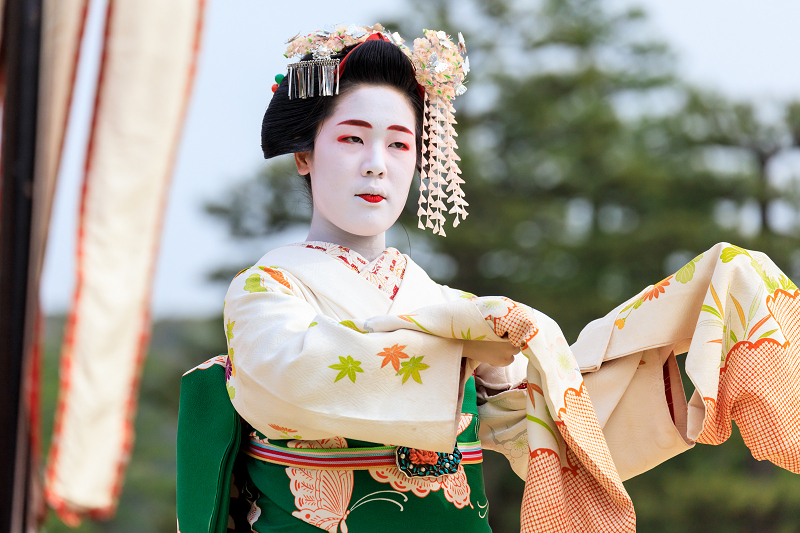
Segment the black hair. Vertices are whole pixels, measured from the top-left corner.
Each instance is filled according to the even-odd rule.
[[[285,154],[311,151],[321,123],[333,113],[338,99],[360,85],[386,86],[396,89],[405,96],[415,114],[417,157],[417,171],[421,165],[422,130],[424,106],[423,97],[419,94],[413,65],[408,57],[394,44],[380,40],[372,40],[347,47],[331,58],[347,59],[340,75],[338,96],[322,96],[288,99],[288,76],[282,80],[273,96],[262,121],[261,144],[265,159]],[[301,59],[310,61],[311,53]],[[309,175],[305,179],[309,183]]]

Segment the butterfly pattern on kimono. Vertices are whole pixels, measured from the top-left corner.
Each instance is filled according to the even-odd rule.
[[[350,512],[348,508],[352,494],[354,482],[353,470],[306,469],[289,467],[286,472],[290,480],[290,489],[295,498],[295,506],[297,510],[291,514],[297,518],[317,527],[333,533],[340,529],[343,533],[347,533],[346,519]],[[291,441],[288,445],[293,448],[339,449],[348,447],[346,439],[339,437],[315,441]]]
[[[343,470],[305,469],[289,467],[286,472],[290,480],[290,489],[295,498],[296,511],[291,514],[303,521],[332,533],[339,530],[343,533],[348,531],[346,520],[349,514],[358,504],[350,506],[354,482],[354,470]],[[442,490],[446,499],[460,509],[470,504],[470,487],[462,464],[455,474],[438,478],[407,477],[396,467],[369,470],[370,475],[378,482],[387,483],[397,492],[411,492],[419,497],[425,497],[431,492]],[[347,448],[347,441],[340,437],[315,441],[295,441],[288,444],[292,448]],[[462,413],[458,427],[459,435],[472,424],[473,414]]]

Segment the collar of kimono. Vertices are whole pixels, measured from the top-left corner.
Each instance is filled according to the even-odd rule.
[[[405,271],[407,262],[406,257],[394,248],[388,248],[372,261],[368,261],[356,251],[337,244],[318,241],[310,241],[295,244],[292,246],[299,246],[320,251],[337,259],[345,266],[355,271],[389,296],[393,300],[400,287]]]
[[[341,261],[333,256],[300,246],[289,245],[269,251],[258,263],[281,268],[299,280],[302,285],[298,290],[310,292],[308,298],[318,298],[322,300],[344,318],[365,317],[388,314],[405,314],[427,305],[442,303],[444,299],[441,287],[431,280],[423,269],[406,256],[406,268],[402,283],[393,300],[357,272],[349,268],[342,268]]]

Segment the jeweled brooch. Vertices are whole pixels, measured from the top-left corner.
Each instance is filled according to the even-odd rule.
[[[397,468],[408,477],[438,477],[451,474],[456,473],[462,457],[460,450],[456,447],[453,452],[447,453],[435,452],[399,446],[395,449]]]

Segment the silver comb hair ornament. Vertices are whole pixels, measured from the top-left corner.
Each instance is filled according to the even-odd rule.
[[[288,71],[289,99],[339,95],[339,69],[340,59],[326,59],[314,59],[306,61],[302,61],[288,65]]]

